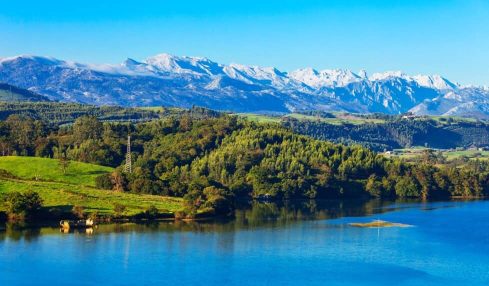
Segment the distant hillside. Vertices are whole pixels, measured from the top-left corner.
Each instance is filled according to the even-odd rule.
[[[47,97],[30,91],[25,89],[19,88],[8,84],[0,83],[0,101],[5,102],[16,102],[23,101],[36,102],[51,101]]]
[[[100,106],[86,105],[71,103],[49,102],[4,102],[0,101],[0,120],[4,120],[11,115],[24,115],[31,118],[55,124],[62,124],[71,123],[81,116],[88,115],[95,116],[103,121],[146,121],[157,118],[172,111],[168,109],[148,109],[126,108],[115,106]]]
[[[406,118],[395,116],[376,120],[367,118],[353,119],[349,121],[340,121],[336,118],[311,120],[302,118],[286,117],[282,118],[282,125],[298,133],[308,135],[318,139],[331,141],[346,144],[360,144],[371,149],[378,151],[417,146],[424,146],[432,148],[448,149],[460,147],[464,148],[475,147],[489,147],[489,125],[487,121],[480,121],[464,119],[459,119],[455,117],[420,117]]]

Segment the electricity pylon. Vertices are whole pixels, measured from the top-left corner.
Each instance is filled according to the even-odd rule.
[[[132,173],[132,166],[131,149],[131,140],[130,135],[128,135],[127,148],[126,156],[126,160],[124,170],[127,173]]]

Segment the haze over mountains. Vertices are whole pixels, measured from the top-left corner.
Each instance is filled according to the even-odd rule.
[[[353,112],[378,112],[396,114],[410,111],[417,114],[472,116],[482,118],[489,118],[489,89],[481,87],[461,86],[437,75],[425,75],[409,76],[400,72],[388,72],[369,75],[364,71],[357,73],[347,70],[339,69],[318,71],[311,68],[305,68],[290,72],[284,72],[272,67],[247,66],[238,64],[222,65],[206,58],[190,57],[179,57],[161,53],[142,62],[129,59],[118,65],[100,65],[84,64],[45,57],[31,56],[21,56],[0,59],[0,82],[11,84],[48,97],[53,100],[103,105],[144,106],[154,106],[159,105],[185,107],[196,105],[222,110],[228,110],[240,112],[288,112],[302,110],[344,111]]]

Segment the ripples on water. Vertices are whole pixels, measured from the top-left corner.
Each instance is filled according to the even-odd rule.
[[[60,284],[91,285],[110,284],[119,285],[148,284],[187,285],[192,284],[211,285],[459,285],[489,285],[489,201],[425,202],[405,201],[389,202],[372,200],[363,202],[353,201],[306,201],[282,203],[253,203],[240,206],[234,219],[199,222],[164,222],[144,224],[123,224],[101,225],[88,234],[84,231],[62,234],[57,227],[20,228],[9,225],[0,234],[0,285],[21,285],[35,281],[39,284]],[[356,228],[348,225],[353,222],[367,222],[377,219],[413,225],[413,228]]]

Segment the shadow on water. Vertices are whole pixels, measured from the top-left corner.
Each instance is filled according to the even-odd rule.
[[[41,234],[41,227],[30,226],[23,223],[6,223],[3,228],[0,228],[0,241],[6,238],[10,238],[8,239],[15,241],[24,240],[28,242],[37,239]]]
[[[27,241],[33,240],[42,235],[60,235],[65,234],[86,235],[100,235],[113,233],[134,232],[145,233],[152,232],[232,232],[240,230],[249,230],[263,228],[271,228],[284,227],[296,224],[301,221],[312,220],[325,220],[346,217],[358,217],[374,215],[381,213],[398,211],[411,208],[418,208],[422,210],[430,210],[452,206],[450,202],[424,202],[417,200],[403,200],[389,201],[372,199],[374,200],[326,200],[322,201],[312,200],[273,202],[245,202],[238,205],[234,218],[230,219],[215,219],[203,221],[157,221],[142,223],[128,223],[102,224],[93,229],[85,230],[76,230],[64,233],[55,225],[45,226],[6,223],[0,226],[0,241],[8,239],[17,241],[23,239]]]

